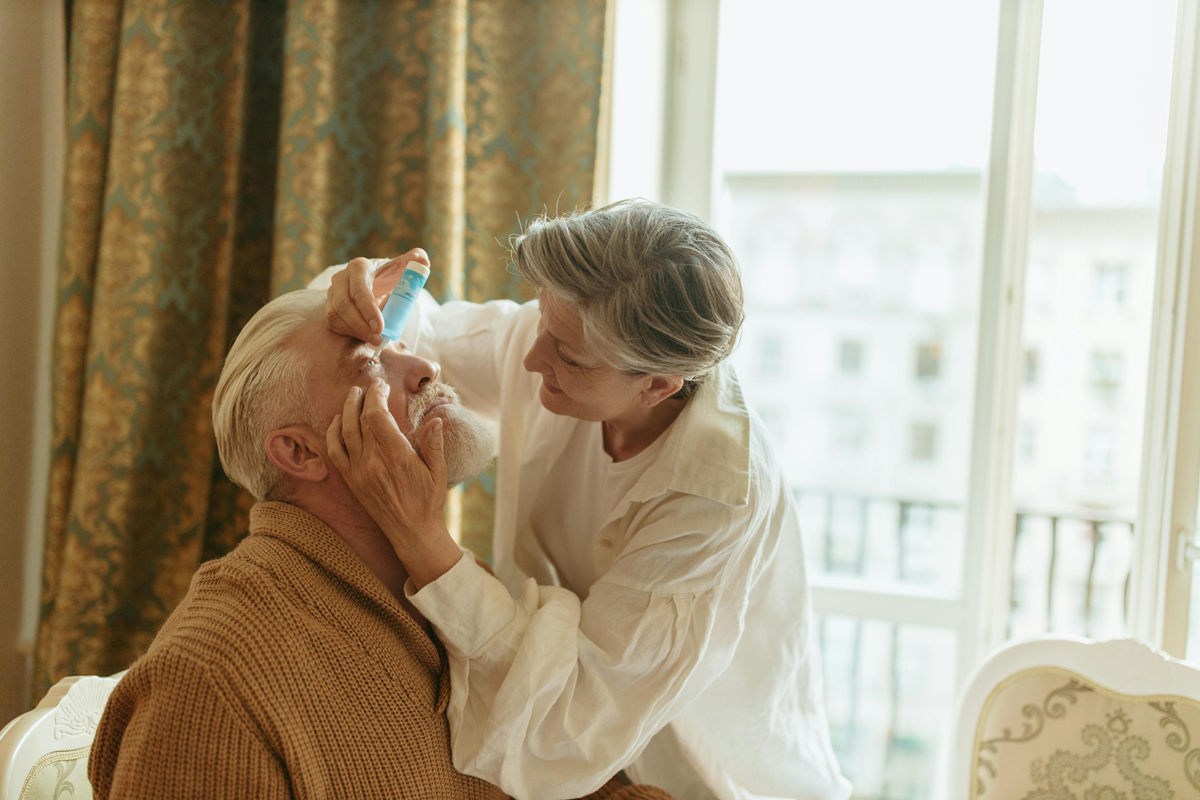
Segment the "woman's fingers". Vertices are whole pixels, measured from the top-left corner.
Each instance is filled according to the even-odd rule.
[[[382,331],[382,315],[371,293],[372,268],[370,262],[364,258],[357,258],[350,261],[346,268],[333,276],[326,300],[326,313],[328,325],[333,332],[352,337],[378,345],[382,341],[377,331]]]
[[[345,445],[345,450],[351,462],[357,461],[362,451],[362,438],[360,418],[360,412],[363,400],[363,394],[361,389],[355,385],[349,392],[343,408],[341,432],[341,438]]]
[[[406,451],[412,452],[411,446],[399,428],[387,405],[387,398],[390,393],[390,386],[380,379],[367,388],[362,410],[361,427],[364,441],[373,440],[381,445],[385,452]]]
[[[406,253],[390,260],[378,268],[374,274],[371,287],[375,301],[378,305],[382,305],[396,286],[408,265],[413,262],[418,262],[429,268],[430,260],[426,252],[420,248],[414,248]]]
[[[326,438],[327,452],[335,467],[344,479],[348,478],[350,465],[349,460],[342,439],[342,415],[338,414],[333,418],[326,432]]]
[[[418,261],[426,267],[430,267],[431,263],[427,254],[423,249],[418,247],[410,250],[402,257],[410,261]]]
[[[358,313],[373,334],[379,334],[383,328],[383,317],[372,293],[371,281],[372,277],[368,262],[364,259],[355,259],[356,269],[348,275],[349,291]],[[349,265],[346,272],[350,272]]]
[[[421,457],[430,471],[437,487],[447,485],[447,469],[444,457],[443,442],[444,420],[435,416],[429,423],[425,425],[421,435]]]
[[[373,298],[378,306],[383,306],[401,278],[409,260],[408,253],[392,259],[381,265],[374,273],[372,277],[371,288]]]

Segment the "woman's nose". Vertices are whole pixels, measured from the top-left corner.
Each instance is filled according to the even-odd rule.
[[[544,346],[549,337],[544,333],[539,333],[523,360],[523,365],[526,370],[532,373],[544,373],[547,362],[544,351]]]

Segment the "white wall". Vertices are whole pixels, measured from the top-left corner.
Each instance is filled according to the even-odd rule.
[[[0,470],[0,725],[28,708],[31,647],[36,625],[47,468],[49,463],[49,359],[64,140],[65,58],[63,3],[38,0],[6,0],[0,4],[0,410],[0,438],[5,450]]]

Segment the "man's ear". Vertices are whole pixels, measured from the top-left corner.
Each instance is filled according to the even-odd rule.
[[[296,426],[274,430],[267,435],[264,446],[268,459],[286,474],[299,481],[314,482],[323,481],[329,474],[328,464],[323,456],[321,445],[309,429]]]
[[[649,407],[655,406],[664,400],[669,398],[682,388],[684,381],[681,376],[671,376],[651,375],[649,382],[642,391],[641,397],[643,402]]]

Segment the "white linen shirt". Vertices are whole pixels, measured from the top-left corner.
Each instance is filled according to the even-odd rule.
[[[524,800],[567,798],[591,793],[622,768],[643,775],[635,761],[658,731],[669,727],[650,750],[679,757],[720,800],[791,798],[842,800],[851,794],[830,745],[797,513],[761,422],[749,412],[731,366],[722,366],[703,384],[668,430],[655,460],[608,516],[592,547],[596,579],[585,602],[558,584],[555,566],[545,555],[530,526],[530,506],[580,420],[548,412],[539,401],[540,376],[526,371],[521,362],[537,334],[538,304],[436,302],[425,292],[405,337],[418,353],[440,362],[444,380],[459,390],[463,404],[499,425],[494,534],[495,578],[467,557],[419,591],[406,587],[412,602],[434,626],[448,653],[452,690],[448,713],[454,766]],[[334,266],[309,286],[326,289]]]

